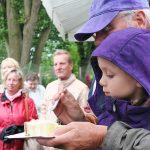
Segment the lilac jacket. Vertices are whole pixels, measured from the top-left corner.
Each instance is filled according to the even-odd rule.
[[[118,31],[113,33],[109,36],[93,51],[91,60],[93,69],[94,71],[97,82],[98,83],[102,75],[102,73],[98,65],[97,61],[97,57],[102,57],[110,61],[116,65],[127,73],[135,79],[141,84],[148,94],[147,100],[149,100],[150,90],[150,44],[149,46],[150,40],[150,30],[146,30],[133,28],[129,28],[124,30]],[[150,130],[150,104],[149,104],[142,106],[132,106],[130,102],[131,101],[123,100],[114,100],[110,97],[105,97],[105,106],[104,110],[100,114],[98,118],[99,120],[98,124],[108,125],[109,126],[114,122],[117,120],[122,121],[127,123],[133,127],[139,128],[141,127]],[[95,99],[95,94],[101,92],[103,96],[102,87],[99,85],[96,90],[94,95],[90,100],[90,105],[95,113],[98,109],[97,105],[94,103],[100,101],[100,99]]]

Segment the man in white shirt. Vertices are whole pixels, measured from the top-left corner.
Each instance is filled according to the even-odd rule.
[[[39,77],[37,73],[33,72],[34,73],[31,73],[26,76],[25,87],[27,90],[30,98],[31,97],[33,99],[37,109],[39,115],[40,111],[40,110],[44,94],[45,90],[45,87],[44,86],[39,84]]]

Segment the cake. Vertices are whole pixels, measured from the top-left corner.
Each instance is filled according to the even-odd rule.
[[[28,136],[47,136],[56,129],[59,125],[56,123],[52,122],[49,120],[32,120],[29,122],[25,122],[24,124],[25,134]]]

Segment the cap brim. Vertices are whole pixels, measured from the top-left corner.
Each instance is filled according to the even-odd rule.
[[[76,40],[80,41],[84,41],[91,37],[93,34],[94,33],[95,33],[101,30],[105,27],[116,17],[119,12],[120,11],[113,11],[115,12],[110,12],[99,15],[96,15],[98,16],[92,18],[85,24],[81,28],[74,36]]]

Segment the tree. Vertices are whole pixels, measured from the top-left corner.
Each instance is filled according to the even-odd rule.
[[[33,58],[34,65],[35,63],[38,67],[41,62],[41,54],[49,35],[50,31],[50,22],[49,18],[46,14],[46,12],[44,8],[43,8],[41,4],[41,0],[26,0],[22,1],[12,0],[1,0],[1,8],[0,10],[1,14],[1,18],[3,30],[3,38],[5,42],[5,46],[7,51],[7,56],[10,57],[14,58],[19,62],[22,67],[29,63]],[[30,55],[33,48],[35,50],[31,58]],[[44,24],[42,26],[38,26],[40,21]],[[43,17],[43,20],[40,20],[41,17]]]
[[[48,16],[45,9],[42,5],[40,0],[19,0],[21,1],[13,0],[0,0],[0,23],[1,21],[0,28],[0,49],[1,55],[0,60],[4,59],[6,56],[14,58],[19,62],[25,74],[32,70],[32,71],[41,72],[44,77],[45,85],[49,82],[55,78],[52,72],[52,62],[50,61],[50,57],[55,50],[56,49],[67,49],[72,54],[74,62],[74,72],[81,80],[85,76],[86,70],[89,60],[91,52],[91,43],[78,43],[70,42],[67,40],[63,41],[58,32],[54,26],[52,22]],[[79,68],[83,68],[81,74],[79,76]]]
[[[80,78],[83,82],[84,80],[84,78],[87,72],[90,73],[90,70],[87,69],[89,69],[88,67],[90,64],[90,60],[92,51],[94,48],[94,43],[92,42],[79,42],[77,43],[78,47],[78,51],[80,56],[80,61],[81,59],[80,64]]]

